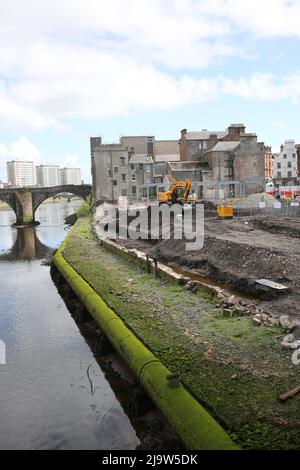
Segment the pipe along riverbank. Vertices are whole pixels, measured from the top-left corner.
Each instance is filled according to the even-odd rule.
[[[64,249],[72,235],[72,228],[65,240],[53,258],[54,264],[93,318],[98,324],[102,331],[118,353],[125,361],[156,405],[162,412],[188,449],[207,450],[237,450],[237,446],[223,429],[203,407],[185,388],[180,382],[175,380],[169,370],[141,342],[124,323],[118,315],[110,308],[106,304],[100,296],[65,259],[63,255]]]

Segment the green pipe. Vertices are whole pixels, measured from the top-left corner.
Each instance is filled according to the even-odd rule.
[[[239,448],[215,420],[185,388],[181,383],[172,384],[169,378],[171,374],[165,366],[142,343],[132,332],[117,315],[63,257],[62,252],[72,232],[70,232],[60,248],[54,256],[54,262],[56,266],[98,324],[103,332],[134,373],[156,405],[163,413],[182,440],[189,449],[200,450],[236,450]]]

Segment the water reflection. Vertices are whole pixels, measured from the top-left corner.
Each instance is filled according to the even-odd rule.
[[[2,259],[22,259],[26,260],[41,259],[50,253],[52,249],[57,248],[66,235],[64,221],[67,216],[73,214],[81,204],[81,200],[75,200],[70,202],[54,203],[50,203],[41,205],[36,212],[36,219],[42,224],[36,228],[16,228],[12,226],[16,219],[13,211],[8,210],[0,211],[0,255]]]
[[[79,208],[82,203],[82,200],[74,200],[67,202],[68,201],[57,203],[48,203],[40,205],[36,212],[35,216],[35,220],[40,222],[43,226],[56,226],[63,225],[65,217],[74,213]]]
[[[41,243],[38,237],[34,228],[20,228],[12,231],[11,242],[12,247],[4,251],[1,256],[1,260],[27,260],[42,259],[46,257],[51,252],[51,248]],[[2,239],[0,245],[2,250]]]

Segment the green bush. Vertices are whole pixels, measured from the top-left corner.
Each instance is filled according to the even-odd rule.
[[[80,217],[86,217],[91,215],[92,213],[92,205],[93,205],[91,196],[88,196],[83,202],[77,211],[77,216]]]

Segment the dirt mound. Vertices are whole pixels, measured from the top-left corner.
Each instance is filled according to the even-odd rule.
[[[300,221],[288,219],[282,220],[278,219],[264,218],[260,218],[256,219],[252,219],[250,223],[253,227],[266,231],[270,233],[280,234],[294,238],[300,238]]]
[[[272,208],[274,203],[276,200],[275,198],[265,193],[256,193],[258,194],[253,194],[249,196],[242,200],[241,205],[242,207],[247,208],[259,208],[260,202],[265,202],[266,206],[267,207]]]
[[[279,290],[267,291],[255,282],[260,278],[267,278],[277,282],[289,285],[292,281],[288,275],[289,268],[285,256],[277,252],[263,248],[258,248],[254,246],[243,245],[225,240],[222,240],[211,237],[206,237],[203,249],[198,251],[192,252],[186,251],[185,246],[185,241],[171,240],[166,240],[159,243],[151,249],[151,255],[163,261],[174,262],[180,266],[184,266],[190,269],[195,269],[200,273],[214,280],[234,287],[239,290],[249,294],[254,295],[263,300],[271,300],[283,294]]]

